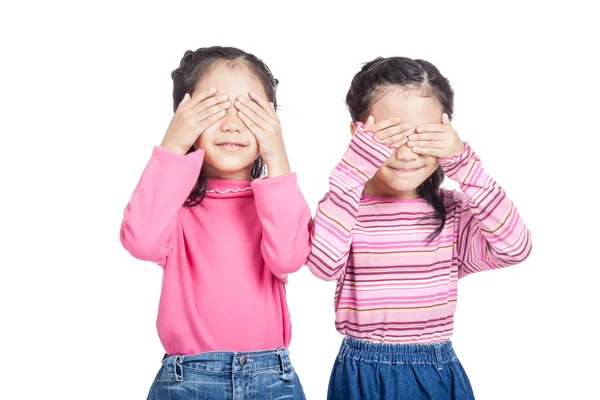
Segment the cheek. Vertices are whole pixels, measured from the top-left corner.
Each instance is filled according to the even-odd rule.
[[[210,127],[199,136],[195,143],[195,147],[197,148],[206,149],[209,144],[214,142],[215,131],[216,132],[218,128],[213,125],[213,126]]]
[[[437,157],[429,156],[420,156],[424,158],[425,158],[425,168],[428,172],[428,176],[434,172],[438,167],[439,165],[439,161]]]
[[[387,168],[385,168],[386,163],[384,163],[384,165],[377,170],[375,174],[375,176],[379,178],[381,180],[385,181],[389,180],[387,178],[388,175],[387,172]]]

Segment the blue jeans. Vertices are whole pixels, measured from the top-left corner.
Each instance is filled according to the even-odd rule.
[[[474,396],[468,377],[455,354],[450,341],[433,344],[402,344],[370,342],[346,337],[343,342],[332,372],[329,385],[328,400],[380,400],[384,399],[405,400],[473,400]]]
[[[147,400],[227,400],[239,399],[274,400],[278,399],[305,400],[303,389],[290,361],[288,349],[283,348],[278,349],[252,352],[209,352],[186,356],[172,355],[163,357],[162,365],[150,390]]]

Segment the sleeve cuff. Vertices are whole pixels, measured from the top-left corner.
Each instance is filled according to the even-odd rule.
[[[295,187],[297,184],[297,176],[295,172],[290,172],[283,175],[273,178],[262,178],[256,179],[251,182],[251,186],[254,191],[275,190],[276,188],[278,189],[282,186],[286,187],[287,186]]]
[[[458,154],[452,157],[440,157],[439,160],[440,164],[444,169],[453,167],[457,166],[467,160],[469,160],[475,156],[474,152],[468,143],[469,142],[464,142],[464,149]]]
[[[182,163],[188,163],[194,166],[201,167],[203,161],[204,155],[204,151],[200,149],[186,155],[182,155],[173,151],[160,146],[155,146],[153,150],[153,156],[159,157],[159,158],[173,162]]]

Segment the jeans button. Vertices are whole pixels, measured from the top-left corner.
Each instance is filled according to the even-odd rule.
[[[246,361],[246,356],[241,356],[239,360],[240,365],[244,366],[245,365],[247,360]]]

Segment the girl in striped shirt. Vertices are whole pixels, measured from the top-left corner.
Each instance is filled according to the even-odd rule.
[[[346,100],[353,121],[350,127],[353,135],[345,155],[330,175],[328,193],[319,204],[311,237],[312,248],[307,264],[316,276],[325,280],[338,280],[335,294],[336,328],[345,336],[330,379],[328,399],[474,399],[471,384],[451,346],[458,279],[471,273],[514,265],[526,259],[531,249],[530,233],[507,194],[484,170],[479,158],[451,125],[454,93],[447,79],[429,62],[400,57],[376,59],[364,65],[353,79]],[[445,176],[459,183],[462,193],[439,188]]]

